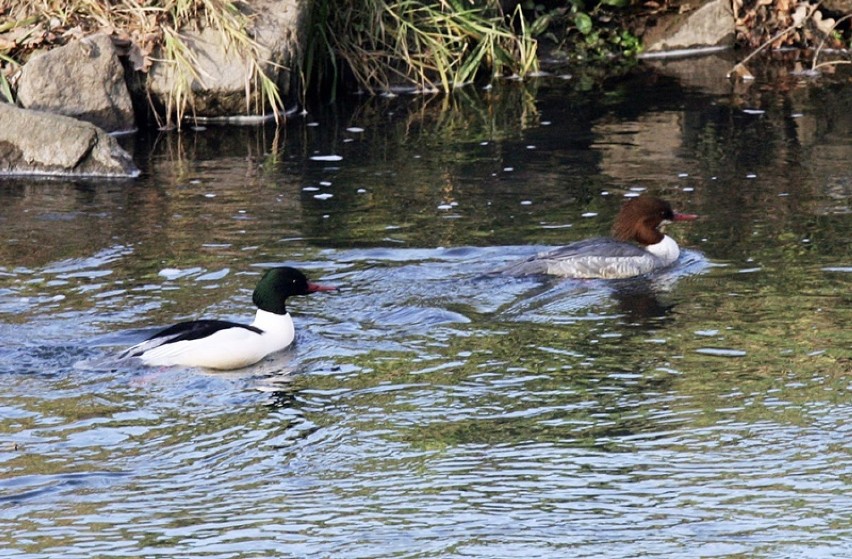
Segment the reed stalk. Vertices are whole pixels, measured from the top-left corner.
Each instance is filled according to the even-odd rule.
[[[447,92],[487,72],[494,78],[510,74],[523,76],[538,68],[536,53],[537,44],[530,33],[519,7],[508,17],[501,11],[499,0],[364,0],[357,2],[338,3],[333,0],[317,0],[314,9],[314,18],[306,61],[307,75],[338,83],[344,72],[350,73],[360,87],[371,93],[407,88],[423,91],[441,90]]]

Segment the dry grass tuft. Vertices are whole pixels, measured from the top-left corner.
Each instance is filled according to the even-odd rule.
[[[503,14],[499,0],[366,0],[342,3],[331,0],[317,0],[314,6],[313,22],[306,62],[309,80],[319,74],[337,82],[346,67],[361,87],[370,92],[392,90],[396,87],[408,87],[423,91],[438,90],[447,91],[471,81],[483,71],[490,70],[492,77],[512,74],[522,76],[538,68],[537,43],[528,31],[519,7],[510,18]]]

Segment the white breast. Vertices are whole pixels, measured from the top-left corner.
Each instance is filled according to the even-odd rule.
[[[657,257],[661,263],[661,267],[667,266],[675,262],[678,258],[680,253],[678,245],[671,237],[664,235],[663,239],[658,243],[645,247],[645,250]]]

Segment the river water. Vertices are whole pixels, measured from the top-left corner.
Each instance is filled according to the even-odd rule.
[[[557,75],[483,90],[468,87],[452,96],[355,98],[293,117],[279,128],[209,128],[123,138],[145,175],[136,181],[3,181],[0,195],[0,557],[386,558],[525,557],[852,557],[852,423],[850,310],[852,162],[852,91],[848,77],[829,80],[778,74],[745,86],[672,76],[664,70],[641,69],[600,89]],[[298,335],[294,347],[250,368],[229,373],[115,363],[115,353],[170,323],[200,316],[251,321],[250,293],[264,265],[289,264],[340,290],[290,300]],[[488,276],[487,271],[549,247],[606,232],[624,198],[645,191],[668,198],[679,211],[702,214],[701,220],[668,228],[685,250],[676,267],[648,278],[612,282]]]

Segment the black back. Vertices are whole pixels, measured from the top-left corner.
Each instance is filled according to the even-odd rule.
[[[230,328],[244,328],[259,334],[263,334],[263,330],[256,327],[223,320],[207,319],[202,320],[190,321],[176,324],[157,333],[150,337],[149,340],[153,340],[159,338],[168,338],[162,344],[200,339],[209,336],[218,331]]]

